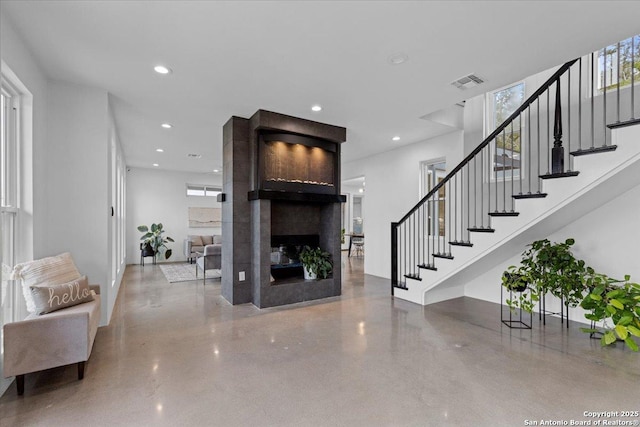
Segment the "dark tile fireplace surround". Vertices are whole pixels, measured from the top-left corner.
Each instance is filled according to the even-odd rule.
[[[340,205],[345,199],[340,194],[340,144],[346,140],[346,128],[324,124],[267,111],[259,110],[249,119],[233,117],[223,127],[223,148],[224,166],[223,189],[227,199],[222,203],[223,241],[222,268],[222,295],[233,304],[251,302],[261,308],[341,295],[340,226]],[[318,246],[333,256],[333,274],[322,280],[303,280],[301,267],[297,265],[272,265],[279,254],[271,254],[280,247],[299,248],[305,245]],[[245,280],[240,280],[243,271]]]

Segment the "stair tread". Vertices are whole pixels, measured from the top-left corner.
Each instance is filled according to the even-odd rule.
[[[415,274],[405,274],[404,277],[410,279],[420,281],[422,281],[422,279],[419,275]]]
[[[445,253],[439,254],[441,253],[437,253],[433,254],[433,257],[452,260],[455,258],[450,254]]]
[[[635,118],[637,119],[631,119],[626,121],[609,124],[606,126],[610,129],[614,129],[633,125],[640,124],[640,118]]]
[[[417,267],[421,269],[425,269],[433,271],[437,271],[437,269],[434,264],[419,264]]]
[[[578,175],[579,175],[579,171],[565,171],[567,172],[557,173],[552,173],[538,176],[542,179],[553,179],[569,177],[574,177]]]
[[[453,246],[471,247],[474,245],[469,241],[450,241],[449,244]]]
[[[616,145],[610,145],[606,146],[594,147],[586,149],[581,149],[574,151],[570,152],[571,155],[576,156],[580,156],[600,153],[605,152],[614,151],[618,148],[617,147]]]
[[[496,217],[514,217],[519,215],[519,212],[499,211],[495,211],[497,212],[491,212],[490,211],[489,216]]]
[[[470,228],[466,229],[471,232],[484,232],[491,233],[495,232],[495,229],[489,228],[475,227]]]
[[[522,199],[539,198],[543,198],[547,196],[547,193],[543,193],[537,192],[539,193],[522,193],[511,196],[515,199]]]

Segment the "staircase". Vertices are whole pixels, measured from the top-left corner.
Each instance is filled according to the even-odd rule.
[[[637,54],[640,37],[635,36],[603,51],[570,61],[562,66],[512,114],[399,221],[391,224],[392,257],[392,295],[424,305],[464,295],[464,286],[466,282],[520,252],[525,245],[550,234],[640,183],[640,124],[636,80],[640,71],[632,72],[630,85],[618,74],[624,72],[624,56],[613,54],[631,48],[631,65],[640,61]],[[598,63],[612,65],[614,60],[623,62],[597,73]],[[611,69],[620,70],[616,76],[606,75]]]

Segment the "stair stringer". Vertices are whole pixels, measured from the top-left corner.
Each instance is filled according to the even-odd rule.
[[[617,150],[588,156],[581,156],[573,159],[573,169],[580,172],[579,176],[543,181],[543,191],[549,194],[545,199],[521,199],[515,201],[515,209],[521,214],[517,217],[494,217],[491,224],[496,233],[471,233],[472,247],[450,247],[455,260],[436,259],[437,271],[425,270],[421,272],[422,281],[406,279],[407,289],[396,289],[394,296],[420,304],[425,305],[464,295],[464,286],[469,279],[479,275],[523,251],[527,244],[549,235],[578,218],[640,184],[640,125],[612,130],[612,143],[618,146]]]

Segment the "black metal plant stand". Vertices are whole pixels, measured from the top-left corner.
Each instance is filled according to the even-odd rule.
[[[505,300],[503,295],[504,293],[504,286],[501,286],[501,322],[510,328],[515,329],[532,329],[532,312],[529,313],[529,321],[528,325],[525,321],[526,319],[526,314],[523,314],[523,309],[518,307],[518,313],[514,313],[514,312],[509,306],[509,310],[508,320],[505,316],[504,309]],[[514,293],[522,295],[523,291],[518,292],[518,291],[509,290],[509,299],[513,300]]]
[[[564,304],[564,298],[560,296],[560,312],[555,312],[546,310],[546,293],[541,296],[539,303],[539,318],[543,323],[543,325],[546,325],[546,315],[560,315],[561,323],[564,324],[565,316],[567,321],[566,323],[566,327],[569,328],[569,307]]]

